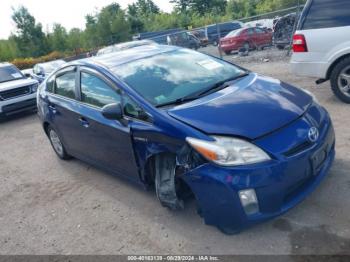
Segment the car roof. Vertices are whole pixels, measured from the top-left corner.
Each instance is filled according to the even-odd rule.
[[[0,67],[14,66],[10,63],[6,62],[0,62]]]
[[[144,45],[129,49],[123,50],[118,52],[106,54],[104,55],[87,58],[75,61],[68,64],[73,65],[79,64],[82,65],[88,65],[97,66],[95,65],[103,66],[107,68],[112,69],[122,64],[125,64],[130,62],[148,57],[154,56],[162,53],[174,51],[180,49],[179,47],[164,45]]]
[[[62,63],[62,64],[66,63],[64,60],[60,59],[55,59],[57,60],[47,61],[49,62],[38,63],[37,65],[43,66],[45,65],[49,65],[55,63]]]

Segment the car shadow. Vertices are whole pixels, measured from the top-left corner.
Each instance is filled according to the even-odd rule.
[[[18,113],[8,116],[1,116],[0,119],[0,124],[8,123],[16,121],[20,119],[25,118],[31,117],[38,112],[35,110],[33,111],[27,111]]]

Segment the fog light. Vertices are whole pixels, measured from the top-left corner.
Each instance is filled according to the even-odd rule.
[[[247,215],[251,215],[259,212],[258,200],[257,199],[256,194],[254,189],[247,189],[249,190],[245,190],[239,191],[239,194],[240,200],[245,212]]]

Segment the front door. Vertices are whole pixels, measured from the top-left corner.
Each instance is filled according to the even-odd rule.
[[[136,180],[139,178],[138,174],[138,170],[134,154],[130,127],[127,121],[123,122],[104,118],[101,112],[103,106],[121,101],[121,96],[119,90],[107,79],[96,72],[89,69],[81,69],[79,73],[80,75],[80,115],[79,119],[81,124],[81,129],[80,148],[83,149],[86,159],[95,164],[111,171],[128,177]]]

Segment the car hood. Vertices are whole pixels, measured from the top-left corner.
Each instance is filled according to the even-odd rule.
[[[208,134],[224,135],[245,137],[253,140],[276,130],[299,118],[307,109],[312,102],[312,97],[300,89],[275,79],[251,73],[246,77],[233,83],[229,87],[189,103],[178,106],[168,110],[169,115],[187,124]]]
[[[0,91],[3,91],[15,88],[20,87],[31,85],[37,83],[39,83],[35,80],[27,78],[22,78],[24,79],[19,79],[5,82],[1,83],[0,84]]]

